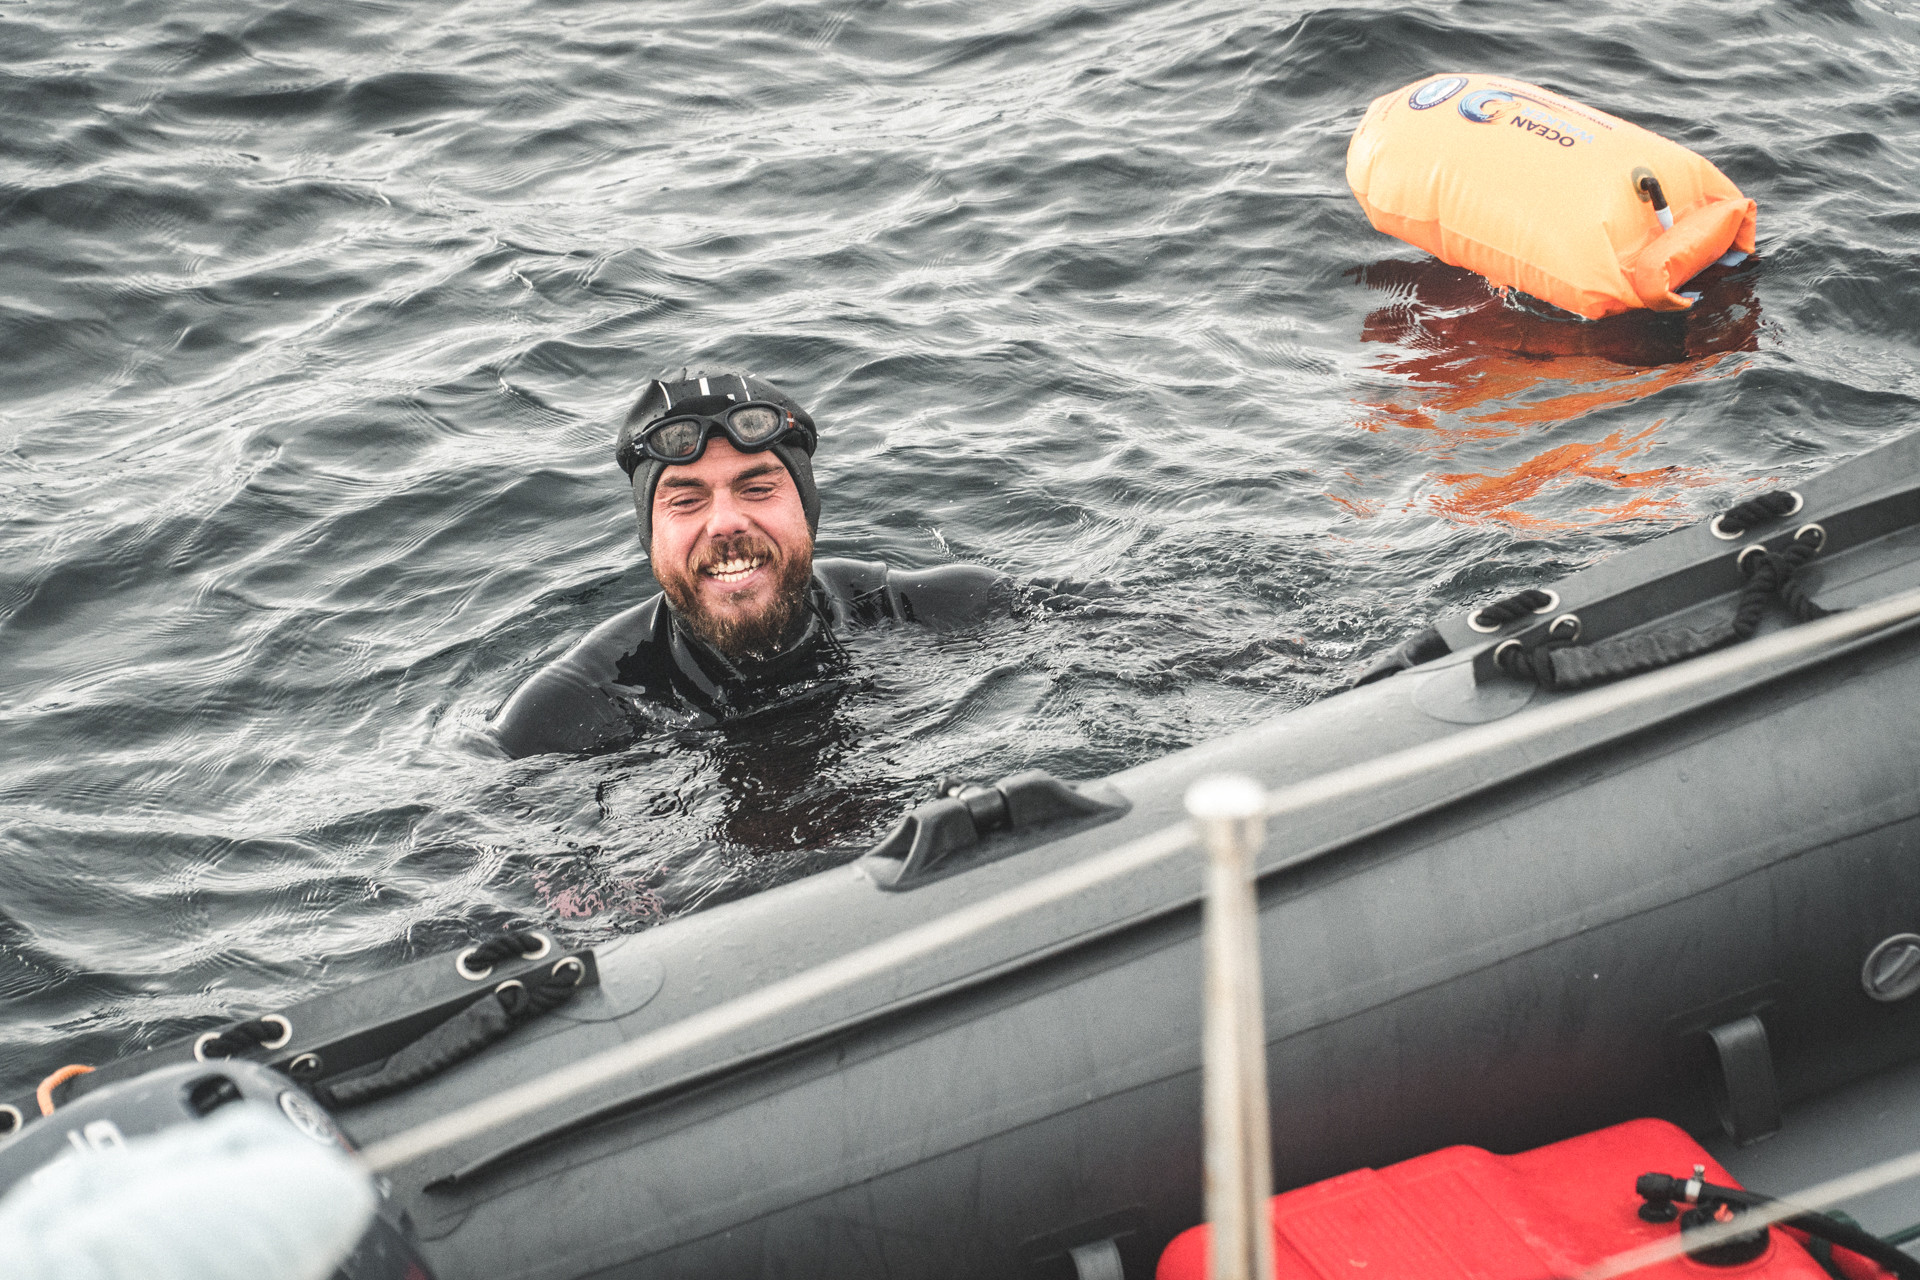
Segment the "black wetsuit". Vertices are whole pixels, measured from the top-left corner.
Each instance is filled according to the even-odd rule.
[[[840,675],[846,662],[834,630],[889,621],[915,623],[943,630],[1011,614],[1023,596],[1011,578],[979,565],[952,565],[917,571],[894,571],[881,562],[831,558],[817,561],[802,635],[771,660],[735,664],[692,636],[659,594],[599,625],[569,651],[533,675],[508,700],[490,726],[493,737],[509,756],[601,750],[620,746],[650,730],[710,726],[798,695]]]

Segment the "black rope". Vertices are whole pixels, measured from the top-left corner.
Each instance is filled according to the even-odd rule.
[[[252,1051],[269,1041],[279,1040],[286,1029],[277,1023],[261,1019],[253,1019],[226,1028],[218,1035],[206,1041],[201,1047],[202,1054],[207,1057],[227,1058]]]
[[[465,957],[466,967],[476,972],[487,968],[500,960],[531,955],[539,951],[546,943],[542,936],[532,930],[519,930],[505,933],[475,946]]]
[[[1811,527],[1803,531],[1780,552],[1759,551],[1748,555],[1742,565],[1749,577],[1737,604],[1733,625],[1735,635],[1744,641],[1754,634],[1769,600],[1778,598],[1799,622],[1826,616],[1831,612],[1812,601],[1797,573],[1819,553],[1824,536]]]
[[[515,1028],[559,1007],[573,997],[583,972],[579,960],[563,960],[547,970],[504,983],[384,1060],[377,1068],[312,1086],[313,1095],[328,1108],[342,1109],[391,1095],[439,1074],[504,1038]]]
[[[1539,685],[1550,692],[1575,690],[1611,680],[1658,669],[1718,648],[1736,639],[1730,623],[1699,629],[1677,628],[1610,638],[1589,646],[1543,647],[1527,650],[1517,643],[1504,644],[1496,652],[1496,664],[1507,674]]]
[[[1502,671],[1511,676],[1534,683],[1551,692],[1559,687],[1552,661],[1555,650],[1545,647],[1528,649],[1517,643],[1503,643],[1496,651],[1496,663]]]
[[[1697,629],[1677,627],[1610,638],[1588,646],[1542,646],[1529,649],[1514,641],[1502,642],[1495,652],[1495,663],[1503,673],[1532,683],[1550,692],[1568,691],[1661,668],[1730,643],[1752,638],[1771,600],[1779,600],[1798,621],[1809,621],[1832,613],[1812,600],[1799,573],[1820,551],[1824,535],[1809,527],[1779,552],[1750,551],[1742,565],[1748,576],[1730,622]]]
[[[1756,526],[1786,515],[1795,508],[1796,499],[1791,492],[1784,490],[1772,490],[1737,504],[1718,516],[1718,527],[1723,533],[1732,537],[1740,536]]]
[[[1547,592],[1536,589],[1528,589],[1509,597],[1481,607],[1473,616],[1478,625],[1491,628],[1500,626],[1546,607],[1553,598]]]
[[[494,993],[508,1017],[515,1026],[552,1011],[569,1000],[577,988],[575,977],[566,976],[572,970],[563,964],[560,977],[550,973],[541,980]]]

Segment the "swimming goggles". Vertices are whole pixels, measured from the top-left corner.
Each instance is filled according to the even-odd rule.
[[[764,451],[791,437],[798,437],[810,455],[815,445],[813,437],[784,406],[764,401],[750,401],[729,407],[718,415],[691,413],[672,414],[647,426],[637,439],[644,454],[669,465],[689,463],[700,458],[715,431],[723,432],[736,448],[744,452]]]

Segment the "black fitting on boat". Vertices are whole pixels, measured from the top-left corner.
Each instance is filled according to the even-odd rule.
[[[1003,833],[1020,833],[1069,820],[1080,820],[1091,826],[1120,816],[1131,806],[1118,793],[1103,787],[1098,795],[1066,783],[1041,770],[1030,770],[1004,778],[991,786],[968,784],[944,778],[938,783],[935,800],[910,810],[890,832],[861,859],[860,864],[880,887],[893,890],[910,888],[980,860],[956,857]],[[1004,844],[1001,852],[1013,852],[1014,845]]]
[[[489,976],[497,962],[517,958],[535,960],[543,958],[552,948],[552,939],[545,934],[531,929],[507,932],[465,950],[456,957],[455,967],[462,977],[472,981],[482,980]]]
[[[223,1106],[242,1100],[243,1096],[239,1087],[229,1076],[222,1074],[213,1074],[189,1086],[185,1100],[187,1108],[196,1116],[202,1118]]]
[[[1354,688],[1378,681],[1446,655],[1452,650],[1437,628],[1428,627],[1374,659],[1354,681]]]
[[[1731,1236],[1714,1244],[1696,1247],[1687,1251],[1687,1257],[1706,1266],[1723,1267],[1743,1266],[1757,1259],[1766,1252],[1770,1244],[1770,1233],[1766,1225],[1756,1229]],[[1733,1223],[1744,1210],[1743,1206],[1722,1199],[1708,1198],[1680,1215],[1679,1224],[1682,1232]]]
[[[293,1033],[292,1023],[283,1015],[271,1014],[234,1024],[220,1031],[203,1034],[194,1042],[193,1053],[197,1060],[206,1061],[230,1058],[259,1049],[277,1049],[287,1044]]]
[[[1769,1207],[1781,1203],[1776,1198],[1742,1188],[1705,1183],[1703,1167],[1698,1167],[1690,1180],[1656,1172],[1640,1175],[1634,1189],[1642,1198],[1641,1218],[1651,1222],[1670,1221],[1674,1202],[1692,1202],[1697,1206],[1681,1216],[1681,1231],[1730,1220],[1730,1215],[1745,1209]],[[1779,1225],[1790,1227],[1869,1259],[1902,1280],[1920,1280],[1920,1261],[1841,1216],[1805,1211],[1779,1220]],[[1689,1256],[1707,1265],[1733,1266],[1752,1259],[1765,1249],[1766,1230],[1762,1229],[1704,1249],[1689,1251]],[[1738,1248],[1721,1252],[1744,1241],[1747,1253]],[[1757,1237],[1759,1247],[1750,1244]]]
[[[1673,1202],[1682,1192],[1683,1185],[1669,1175],[1658,1173],[1646,1173],[1636,1180],[1635,1191],[1644,1200],[1638,1211],[1639,1218],[1650,1223],[1672,1222],[1681,1212]]]
[[[985,786],[943,776],[935,786],[936,799],[956,799],[965,808],[977,833],[982,836],[1010,828],[1012,820],[1008,808],[1006,797],[997,787]]]
[[[982,835],[1007,829],[1011,824],[1006,796],[996,788],[988,787],[977,787],[961,792],[958,798],[965,805],[977,831]]]

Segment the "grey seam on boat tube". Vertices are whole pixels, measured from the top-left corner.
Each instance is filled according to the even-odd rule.
[[[1197,844],[1192,826],[1182,822],[824,963],[372,1144],[362,1154],[370,1168],[384,1173],[673,1057],[934,953],[989,929],[1155,864]],[[1277,790],[1270,795],[1267,813],[1279,817],[1420,776],[1438,768],[1549,737],[1581,722],[1663,701],[1694,686],[1819,653],[1920,616],[1920,590],[1914,590],[1614,685],[1599,688],[1374,760],[1364,761]]]

